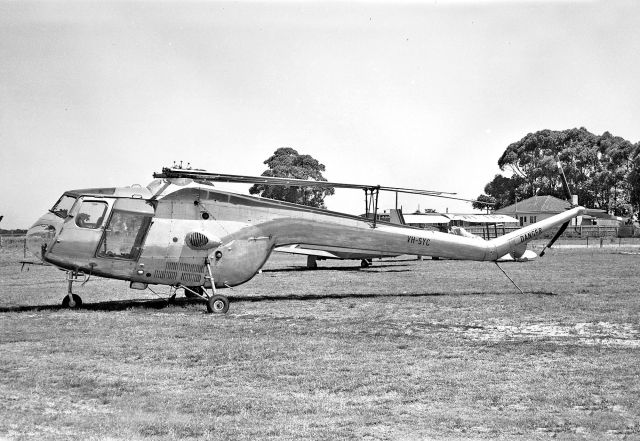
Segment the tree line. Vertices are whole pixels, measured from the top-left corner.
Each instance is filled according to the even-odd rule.
[[[566,197],[557,163],[560,162],[572,194],[577,195],[580,205],[592,208],[599,208],[618,216],[633,217],[640,209],[640,142],[634,143],[605,131],[602,135],[596,135],[583,128],[574,128],[560,131],[543,130],[528,134],[520,140],[509,145],[498,160],[498,165],[503,174],[498,174],[484,187],[484,193],[479,196],[473,206],[480,209],[487,208],[482,202],[491,202],[495,210],[536,195],[552,195],[562,199]],[[262,176],[285,177],[303,179],[326,180],[322,175],[326,167],[309,155],[301,154],[291,147],[283,147],[276,150],[273,155],[264,162],[268,167]],[[333,188],[295,187],[256,184],[250,190],[250,194],[259,194],[264,197],[324,208],[324,198],[334,193]]]
[[[498,161],[499,170],[511,172],[509,177],[498,173],[485,187],[484,192],[476,199],[480,201],[494,203],[497,209],[536,195],[552,195],[566,200],[557,161],[561,165],[573,195],[577,195],[580,205],[592,208],[599,208],[619,216],[632,216],[638,213],[640,206],[640,142],[634,143],[605,131],[602,135],[596,135],[583,128],[575,128],[560,131],[543,130],[528,134],[520,140],[509,145]],[[484,204],[474,203],[474,208],[484,208]]]

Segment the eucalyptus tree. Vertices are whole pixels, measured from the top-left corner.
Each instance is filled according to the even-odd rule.
[[[577,195],[581,205],[605,209],[619,215],[631,215],[632,206],[638,207],[640,200],[640,162],[638,145],[606,132],[601,135],[596,135],[583,128],[574,128],[561,131],[543,130],[528,134],[520,140],[509,145],[498,160],[498,165],[502,171],[511,171],[511,177],[497,175],[485,188],[486,195],[495,198],[498,206],[504,206],[537,194],[551,195],[564,198],[565,194],[562,188],[561,176],[556,164],[559,159],[573,194]]]
[[[308,180],[326,181],[322,174],[325,170],[325,166],[311,156],[300,154],[294,149],[290,147],[282,147],[277,149],[271,157],[263,162],[269,167],[263,172],[261,176],[291,178]],[[249,190],[250,194],[259,194],[263,197],[320,208],[325,208],[324,201],[325,197],[334,194],[334,189],[330,187],[326,188],[310,186],[306,187],[254,184]]]

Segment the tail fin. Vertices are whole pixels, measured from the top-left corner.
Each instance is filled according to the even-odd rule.
[[[406,225],[405,220],[401,209],[391,209],[389,210],[390,216],[390,222],[395,224]]]

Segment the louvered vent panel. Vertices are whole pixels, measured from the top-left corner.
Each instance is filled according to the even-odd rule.
[[[179,270],[185,272],[200,273],[204,272],[204,265],[199,264],[181,263],[180,262]]]
[[[175,280],[177,277],[177,272],[175,271],[161,270],[156,270],[154,273],[154,278],[166,279]]]
[[[199,283],[201,278],[201,274],[189,273],[182,273],[181,277],[181,281],[184,282],[190,282]]]

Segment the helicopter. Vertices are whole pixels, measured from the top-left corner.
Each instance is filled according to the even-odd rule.
[[[38,258],[65,271],[68,284],[67,292],[62,301],[62,307],[79,308],[83,301],[72,289],[74,283],[85,283],[92,276],[124,280],[135,290],[153,289],[149,285],[167,285],[176,290],[182,288],[187,296],[203,299],[209,313],[227,313],[230,299],[219,291],[248,282],[258,273],[274,250],[297,249],[298,253],[318,256],[325,253],[338,258],[355,258],[370,263],[372,258],[407,254],[459,260],[492,261],[496,263],[506,257],[517,259],[526,254],[528,242],[561,225],[540,255],[557,240],[574,218],[583,214],[585,209],[579,206],[497,238],[485,240],[384,222],[377,219],[379,192],[386,191],[465,200],[447,192],[283,178],[230,175],[174,166],[162,169],[146,187],[138,185],[124,187],[94,188],[65,191],[49,211],[41,216],[27,232],[27,247]],[[364,190],[367,212],[364,217],[220,190],[212,182],[278,185],[286,186],[347,188]]]

